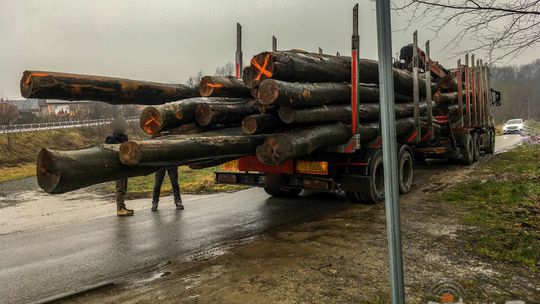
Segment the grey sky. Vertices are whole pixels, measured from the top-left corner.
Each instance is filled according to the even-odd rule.
[[[182,82],[199,71],[210,74],[218,67],[229,61],[234,62],[236,21],[243,25],[244,38],[243,43],[245,64],[256,53],[270,49],[272,35],[278,36],[278,49],[294,48],[315,51],[321,46],[326,53],[335,54],[336,50],[343,54],[350,54],[351,19],[351,8],[357,1],[360,5],[360,15],[361,57],[376,58],[376,33],[374,1],[282,0],[265,1],[253,0],[190,1],[184,0],[146,0],[0,0],[0,97],[20,98],[19,81],[23,71],[27,69],[56,71],[113,76],[163,82]],[[434,42],[432,56],[450,67],[455,65],[455,59],[441,49],[447,38],[441,37]],[[412,39],[412,28],[405,33],[395,32],[393,38],[394,53]],[[527,63],[538,57],[533,49],[511,62],[516,64]],[[404,28],[406,16],[393,14],[393,29]],[[433,34],[419,25],[419,39],[422,44]]]

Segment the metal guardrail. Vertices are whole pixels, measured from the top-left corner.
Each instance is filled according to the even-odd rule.
[[[0,134],[15,133],[35,131],[43,130],[60,129],[81,127],[94,126],[108,124],[115,118],[106,118],[104,119],[83,120],[77,121],[66,121],[43,123],[17,124],[9,125],[0,125]],[[136,121],[140,118],[135,116],[134,117],[124,118],[129,122]]]

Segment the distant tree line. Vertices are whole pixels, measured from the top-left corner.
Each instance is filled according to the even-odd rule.
[[[502,92],[502,106],[494,108],[494,117],[497,122],[501,122],[513,118],[533,119],[540,120],[540,58],[528,64],[522,65],[497,66],[491,67],[492,80],[491,87]]]

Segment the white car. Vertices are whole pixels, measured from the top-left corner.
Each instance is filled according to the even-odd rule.
[[[524,129],[524,121],[521,119],[511,119],[506,122],[503,127],[503,132],[504,134],[515,133],[522,133],[522,132]]]

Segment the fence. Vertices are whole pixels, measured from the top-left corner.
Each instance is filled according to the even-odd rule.
[[[60,129],[81,127],[94,126],[108,124],[115,118],[107,118],[103,119],[84,120],[78,121],[66,121],[43,123],[17,124],[9,125],[0,125],[0,134],[15,133],[35,131],[43,130]],[[131,122],[140,120],[138,119],[140,118],[135,116],[133,117],[126,118],[126,121]]]

